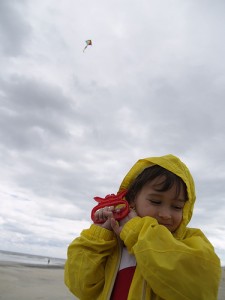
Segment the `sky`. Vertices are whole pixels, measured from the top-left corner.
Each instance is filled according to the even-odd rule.
[[[200,228],[211,242],[225,266],[225,117],[225,59],[225,0],[139,0],[72,0],[57,1],[51,0],[0,0],[0,225],[1,231],[0,240],[1,250],[5,250],[65,258],[68,244],[91,224],[90,213],[96,203],[92,197],[116,193],[123,178],[132,165],[140,158],[163,155],[171,153],[178,156],[189,168],[195,180],[197,197],[194,214],[189,226]],[[92,39],[93,44],[83,51],[87,39]]]

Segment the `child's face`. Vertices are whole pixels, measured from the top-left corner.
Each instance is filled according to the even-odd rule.
[[[148,216],[152,217],[156,219],[160,225],[163,225],[173,232],[178,228],[182,220],[183,208],[185,204],[185,194],[182,186],[180,190],[180,194],[176,197],[176,187],[175,185],[169,190],[163,192],[155,190],[160,188],[160,183],[164,182],[162,177],[157,177],[152,181],[144,185],[140,191],[137,195],[134,201],[135,206],[137,214],[141,217]]]

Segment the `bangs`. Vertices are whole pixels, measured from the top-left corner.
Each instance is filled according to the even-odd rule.
[[[175,193],[174,197],[177,198],[178,198],[182,189],[183,189],[185,198],[186,201],[188,199],[187,195],[187,191],[186,186],[182,179],[171,172],[169,171],[168,171],[164,174],[159,176],[162,177],[162,182],[161,182],[153,187],[156,191],[163,192],[170,190],[174,185],[175,187]]]
[[[126,198],[128,202],[133,201],[137,194],[142,188],[144,185],[157,178],[162,178],[162,180],[159,184],[155,185],[155,190],[158,191],[163,192],[171,189],[175,184],[176,188],[176,191],[175,196],[177,199],[183,187],[184,194],[185,196],[185,200],[188,200],[187,190],[186,185],[182,179],[180,177],[166,169],[158,165],[154,165],[154,166],[144,169],[144,171],[140,174],[137,177],[132,184],[128,190],[126,197]]]

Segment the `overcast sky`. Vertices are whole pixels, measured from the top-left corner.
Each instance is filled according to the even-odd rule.
[[[225,266],[225,88],[225,0],[138,0],[66,0],[62,1],[46,0],[0,0],[0,216],[0,249],[66,258],[67,245],[85,228],[89,227],[91,210],[96,204],[92,197],[116,192],[124,176],[133,164],[140,158],[171,153],[180,157],[190,169],[196,182],[197,199],[193,218],[189,226],[201,228],[213,245]],[[86,39],[91,39],[94,44],[83,51]]]

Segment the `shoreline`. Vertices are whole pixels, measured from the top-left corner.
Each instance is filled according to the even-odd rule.
[[[32,268],[49,269],[64,269],[64,265],[60,265],[46,264],[47,265],[42,264],[28,263],[20,262],[4,261],[0,261],[0,267],[23,267]]]

